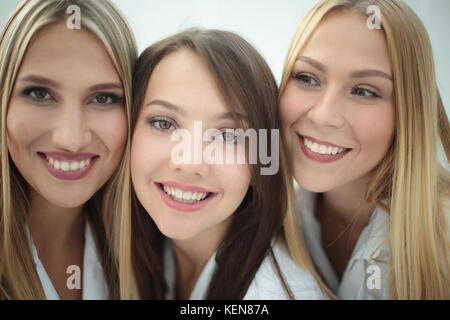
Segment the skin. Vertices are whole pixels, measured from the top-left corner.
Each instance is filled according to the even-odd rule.
[[[86,30],[68,30],[63,22],[43,28],[30,44],[24,57],[11,97],[7,115],[7,135],[8,147],[12,160],[30,187],[30,207],[27,224],[37,249],[39,257],[59,295],[63,299],[79,299],[82,295],[82,290],[69,290],[65,284],[70,275],[65,272],[69,265],[83,266],[84,235],[85,221],[82,207],[106,181],[110,177],[120,161],[125,143],[127,126],[123,101],[123,88],[119,77],[106,51],[100,41],[92,34]],[[38,152],[59,152],[76,153],[89,152],[100,156],[86,177],[76,180],[64,180],[51,175]],[[101,84],[104,88],[93,88]],[[121,98],[115,102],[115,96]]]
[[[393,140],[394,134],[394,107],[391,65],[385,36],[383,30],[369,30],[366,26],[366,17],[357,13],[337,12],[326,17],[318,26],[297,59],[280,101],[280,112],[285,142],[289,152],[296,180],[306,190],[318,193],[315,214],[321,225],[322,237],[322,244],[338,276],[342,276],[353,249],[374,208],[363,200],[368,181],[374,169],[384,158]],[[299,135],[305,135],[346,148],[351,149],[344,157],[334,162],[324,163],[313,161],[304,154],[300,147]],[[377,70],[377,72],[359,72],[362,70]]]
[[[248,164],[175,164],[171,156],[171,151],[178,142],[169,140],[174,129],[186,129],[193,135],[194,120],[201,120],[203,129],[215,128],[224,132],[226,128],[237,128],[237,124],[230,116],[219,120],[218,115],[230,113],[220,92],[214,84],[214,79],[205,63],[194,52],[182,50],[168,55],[157,65],[152,74],[147,88],[145,98],[132,139],[131,160],[131,175],[137,197],[163,234],[170,239],[175,252],[176,262],[176,297],[183,299],[188,298],[205,264],[216,250],[224,236],[232,215],[242,201],[250,184],[251,175]],[[202,187],[218,194],[204,207],[194,212],[185,212],[172,209],[163,202],[156,185],[157,181],[174,181],[192,186]],[[177,108],[170,108],[154,100],[170,102]],[[219,135],[214,138],[218,139],[223,135]],[[235,148],[242,147],[236,144]]]

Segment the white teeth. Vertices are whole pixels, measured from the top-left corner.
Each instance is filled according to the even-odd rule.
[[[163,185],[162,184],[164,192],[169,195],[175,200],[179,202],[190,203],[196,202],[204,199],[208,194],[209,193],[197,192],[189,192],[183,191],[179,189],[170,187]]]
[[[83,168],[89,164],[91,160],[92,159],[86,159],[79,162],[77,161],[70,161],[72,162],[55,160],[55,159],[49,156],[45,157],[51,166],[52,165],[55,169],[65,171],[75,171]]]
[[[306,147],[312,151],[316,153],[323,154],[335,154],[340,153],[346,150],[345,148],[334,147],[330,146],[321,145],[315,142],[313,142],[304,137],[303,136],[303,140]]]

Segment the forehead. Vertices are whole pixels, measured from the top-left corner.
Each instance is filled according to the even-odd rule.
[[[213,76],[206,63],[195,53],[189,50],[181,50],[170,54],[163,58],[156,66],[149,80],[146,92],[146,102],[155,99],[163,99],[181,107],[187,111],[192,115],[204,117],[219,112],[227,112],[229,109],[221,91],[219,89]]]
[[[71,30],[66,27],[64,23],[57,23],[45,27],[34,36],[28,47],[22,63],[20,72],[29,74],[44,75],[64,84],[66,82],[76,82],[76,80],[81,80],[87,84],[92,80],[98,83],[99,77],[106,81],[110,82],[113,80],[121,81],[103,44],[97,37],[85,28],[80,30]]]
[[[341,65],[352,66],[356,69],[370,67],[381,69],[390,72],[391,68],[387,43],[384,31],[381,29],[369,29],[366,24],[368,17],[359,13],[347,11],[336,11],[324,17],[312,34],[300,54],[312,57],[324,63],[337,66]]]

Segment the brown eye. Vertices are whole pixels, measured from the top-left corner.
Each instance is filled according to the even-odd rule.
[[[33,87],[31,88],[26,88],[23,92],[24,95],[26,96],[30,96],[32,99],[37,100],[48,100],[52,98],[48,91],[44,88],[37,87]]]
[[[101,104],[107,104],[112,102],[112,98],[107,95],[100,95],[95,98],[94,99],[96,103]]]

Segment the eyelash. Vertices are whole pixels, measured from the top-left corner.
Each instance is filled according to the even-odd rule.
[[[171,131],[175,130],[175,126],[172,124],[171,119],[167,118],[152,118],[148,120],[149,124],[154,128],[159,131],[165,132],[166,131]],[[218,139],[220,139],[226,143],[232,143],[237,144],[238,140],[237,141],[237,136],[238,135],[234,134],[234,139],[231,141],[225,139],[225,135],[231,133],[229,132],[224,131],[223,133],[222,131],[221,138]],[[174,129],[169,128],[167,129],[162,128],[160,124],[165,123],[170,124],[170,126]]]
[[[355,86],[351,89],[351,93],[366,99],[377,99],[381,97],[380,95],[366,88],[357,86]],[[315,87],[319,85],[320,85],[319,81],[317,80],[313,77],[303,73],[298,73],[293,75],[293,78],[300,82],[306,87]],[[367,92],[371,95],[360,95],[355,93],[356,90],[362,90]],[[316,82],[316,84],[311,84],[306,81],[311,81],[311,80]]]
[[[152,118],[148,120],[148,121],[151,126],[157,130],[162,131],[171,131],[175,130],[175,126],[172,124],[171,119],[165,118]],[[171,127],[173,127],[173,129],[167,129],[161,128],[160,123],[166,123],[170,124]]]
[[[46,94],[44,98],[48,96],[47,95],[51,98],[52,98],[48,90],[42,87],[27,87],[22,91],[22,95],[29,97],[34,100],[40,102],[45,101],[50,99],[46,98],[48,99],[40,99],[32,95],[33,92],[43,90],[41,91],[45,91]]]
[[[238,138],[237,140],[238,136],[237,135],[232,133],[232,132],[223,131],[220,136],[221,136],[220,140],[226,143],[230,143],[231,145],[231,143],[236,144],[238,143]],[[227,135],[228,134],[233,134],[233,140],[227,140],[225,139],[225,135]],[[231,129],[233,130],[235,130],[236,129]],[[232,128],[228,128],[230,129]]]
[[[380,98],[380,95],[366,88],[362,87],[361,87],[356,86],[352,88],[352,93],[353,93],[357,90],[362,90],[370,93],[371,94],[367,96],[365,95],[357,95],[363,98],[370,99],[375,99]]]
[[[47,89],[43,87],[28,87],[23,90],[22,91],[22,95],[30,98],[34,101],[39,102],[37,103],[42,103],[53,98],[48,89]],[[105,103],[95,102],[93,103],[100,105],[109,105],[113,104],[122,103],[123,101],[123,97],[119,97],[118,95],[111,93],[102,92],[97,94],[96,95],[91,101],[92,102],[100,97],[106,97],[110,99],[110,101]],[[36,91],[44,91],[46,95],[42,98],[38,98],[35,94],[33,95]]]
[[[305,86],[307,87],[311,87],[316,86],[320,84],[314,77],[302,73],[298,73],[293,75],[293,78],[300,82]],[[312,84],[307,82],[307,80],[313,80],[318,84]]]

